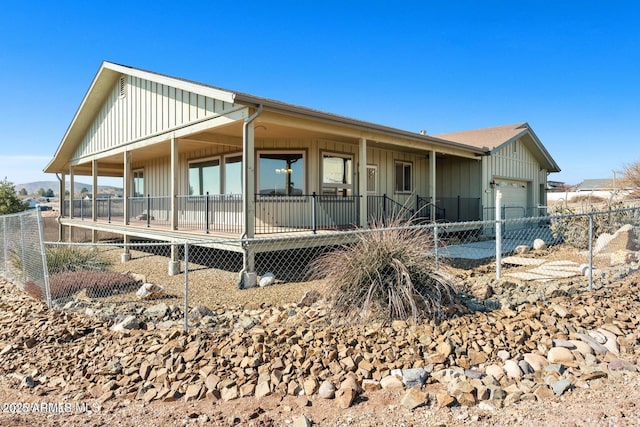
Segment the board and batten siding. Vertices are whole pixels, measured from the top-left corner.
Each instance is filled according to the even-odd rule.
[[[436,170],[436,193],[437,197],[449,197],[480,198],[482,193],[482,184],[480,180],[481,174],[481,162],[477,160],[454,158],[437,159]]]
[[[483,169],[482,184],[484,188],[489,189],[489,183],[493,180],[505,179],[525,182],[527,186],[528,199],[527,201],[528,207],[537,206],[541,201],[538,189],[541,184],[540,164],[522,141],[522,138],[499,148],[489,156],[484,156],[482,161],[486,163]],[[495,206],[494,191],[486,191],[483,203],[484,207],[490,207]]]
[[[98,113],[87,130],[82,141],[74,152],[73,159],[79,159],[115,148],[121,145],[160,133],[209,117],[219,116],[234,110],[237,106],[233,104],[169,86],[132,76],[123,76],[125,80],[124,93],[121,97],[120,79],[115,83]]]
[[[377,166],[377,195],[385,194],[400,203],[414,203],[415,195],[429,196],[429,161],[426,154],[405,153],[382,149],[367,148],[367,164]],[[313,192],[321,193],[321,161],[323,153],[333,153],[351,155],[353,159],[353,193],[358,194],[358,145],[324,139],[276,139],[258,138],[255,143],[256,154],[263,151],[305,151],[305,192],[309,194]],[[145,193],[155,196],[170,195],[170,156],[168,155],[146,162],[132,162],[132,170],[143,169],[145,174]],[[177,183],[177,192],[181,195],[188,195],[188,162],[214,157],[219,157],[241,153],[242,142],[238,138],[237,149],[228,145],[208,145],[196,150],[180,153]],[[413,193],[395,193],[395,165],[396,161],[410,162],[413,166]],[[480,162],[461,160],[459,168],[453,175],[466,176],[459,170],[472,168]],[[478,183],[478,178],[469,178],[468,182]],[[442,168],[440,160],[437,165]],[[471,193],[477,190],[471,189]]]

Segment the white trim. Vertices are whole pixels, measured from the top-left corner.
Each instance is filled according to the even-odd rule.
[[[414,189],[414,166],[413,162],[404,160],[399,160],[395,159],[394,162],[394,167],[393,171],[394,177],[394,194],[411,194]],[[403,181],[402,185],[403,189],[399,191],[398,186],[396,169],[399,164],[403,165]],[[410,187],[408,190],[404,189],[406,183],[404,181],[404,167],[410,166],[410,172],[411,178]]]
[[[377,195],[379,186],[378,183],[378,165],[374,164],[367,164],[366,167],[366,178],[365,176],[366,190],[367,194],[372,194]],[[374,189],[370,191],[368,185],[369,181],[369,169],[373,169],[374,171]]]
[[[320,177],[319,181],[321,194],[324,194],[324,188],[337,189],[337,195],[339,195],[340,191],[345,189],[349,192],[348,196],[352,196],[354,193],[355,172],[354,167],[355,163],[354,154],[320,150]],[[343,171],[344,175],[349,177],[351,183],[328,183],[324,181],[325,176],[324,165],[325,156],[334,158],[347,159],[351,161],[351,171]]]

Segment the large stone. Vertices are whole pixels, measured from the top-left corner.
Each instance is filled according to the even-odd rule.
[[[543,250],[547,248],[547,245],[543,239],[537,238],[533,240],[533,247],[535,251]]]
[[[531,366],[534,371],[538,371],[543,370],[547,365],[548,367],[549,361],[544,356],[534,353],[528,353],[524,355],[524,360]]]
[[[313,425],[312,421],[303,414],[304,415],[300,415],[293,418],[292,426],[295,427],[310,427]]]
[[[518,362],[512,359],[508,359],[510,360],[505,361],[504,370],[508,378],[517,379],[521,378],[523,373],[522,372],[518,364]]]
[[[428,397],[427,393],[420,390],[420,387],[412,387],[405,393],[401,400],[401,405],[411,410],[424,405],[428,402]]]
[[[213,311],[208,308],[209,307],[203,306],[197,306],[192,308],[189,312],[188,316],[188,320],[195,323],[201,321],[204,317],[209,316],[213,317],[214,315]]]
[[[357,396],[357,391],[350,387],[345,387],[339,389],[336,393],[336,398],[335,396],[336,404],[342,409],[346,409],[350,407]]]
[[[272,273],[268,272],[263,275],[260,279],[258,283],[260,287],[264,287],[273,285],[276,281],[275,275]]]
[[[382,389],[389,390],[400,390],[404,389],[404,385],[401,379],[394,375],[389,375],[382,378],[380,382]]]
[[[402,380],[403,384],[407,387],[421,386],[424,385],[428,376],[428,372],[423,368],[412,368],[402,370]]]
[[[568,349],[564,347],[554,347],[549,350],[547,356],[547,360],[551,363],[565,364],[574,362],[575,358],[572,352]]]
[[[160,285],[155,284],[151,283],[143,283],[136,293],[137,297],[143,300],[157,299],[164,295],[164,288]]]
[[[634,234],[632,225],[626,224],[616,231],[613,235],[606,233],[602,233],[597,239],[593,250],[594,254],[607,253],[611,253],[623,250],[634,250]]]
[[[325,380],[326,381],[323,381],[318,390],[318,394],[320,398],[327,399],[333,399],[335,396],[336,387],[330,382]]]
[[[128,330],[136,329],[140,329],[140,321],[136,317],[132,315],[128,315],[118,323],[114,325],[110,328],[112,331],[121,332]]]

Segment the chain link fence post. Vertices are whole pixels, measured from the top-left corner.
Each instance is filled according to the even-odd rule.
[[[185,333],[189,329],[188,322],[188,315],[189,297],[188,299],[189,291],[189,245],[187,241],[184,244],[184,306],[183,310],[184,320],[184,329]]]
[[[589,212],[588,217],[589,221],[588,238],[588,248],[589,246],[588,255],[588,265],[589,263],[588,270],[589,268],[588,275],[588,290],[592,292],[593,286],[593,229],[594,223],[593,218],[593,214]]]
[[[41,212],[39,208],[37,208],[37,219],[39,238],[39,244],[42,258],[43,272],[43,277],[45,297],[46,303],[49,309],[52,307],[52,302],[50,288],[48,269],[46,248],[44,242],[44,233],[42,216]]]
[[[501,272],[502,262],[502,223],[501,225],[502,217],[501,205],[502,193],[498,190],[496,190],[496,213],[495,218],[496,224],[495,228],[496,242],[496,279],[501,279],[502,271]]]

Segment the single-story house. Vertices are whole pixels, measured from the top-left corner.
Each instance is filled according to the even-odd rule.
[[[131,237],[173,242],[186,239],[241,238],[253,240],[281,233],[313,233],[357,226],[366,228],[373,220],[385,220],[391,214],[403,217],[420,217],[425,220],[476,220],[492,216],[493,187],[502,188],[507,202],[522,207],[521,215],[534,214],[531,208],[545,203],[546,175],[560,169],[526,123],[483,130],[436,136],[402,130],[118,64],[103,62],[45,171],[58,174],[61,195],[65,195],[65,181],[69,179],[70,194],[74,194],[74,176],[92,176],[94,193],[99,177],[122,177],[124,198],[102,200],[94,194],[91,200],[61,200],[60,239],[76,227],[122,234],[126,242]],[[256,248],[250,244],[236,247],[243,253],[244,271],[252,275]],[[174,250],[168,271],[177,271],[178,255]]]

